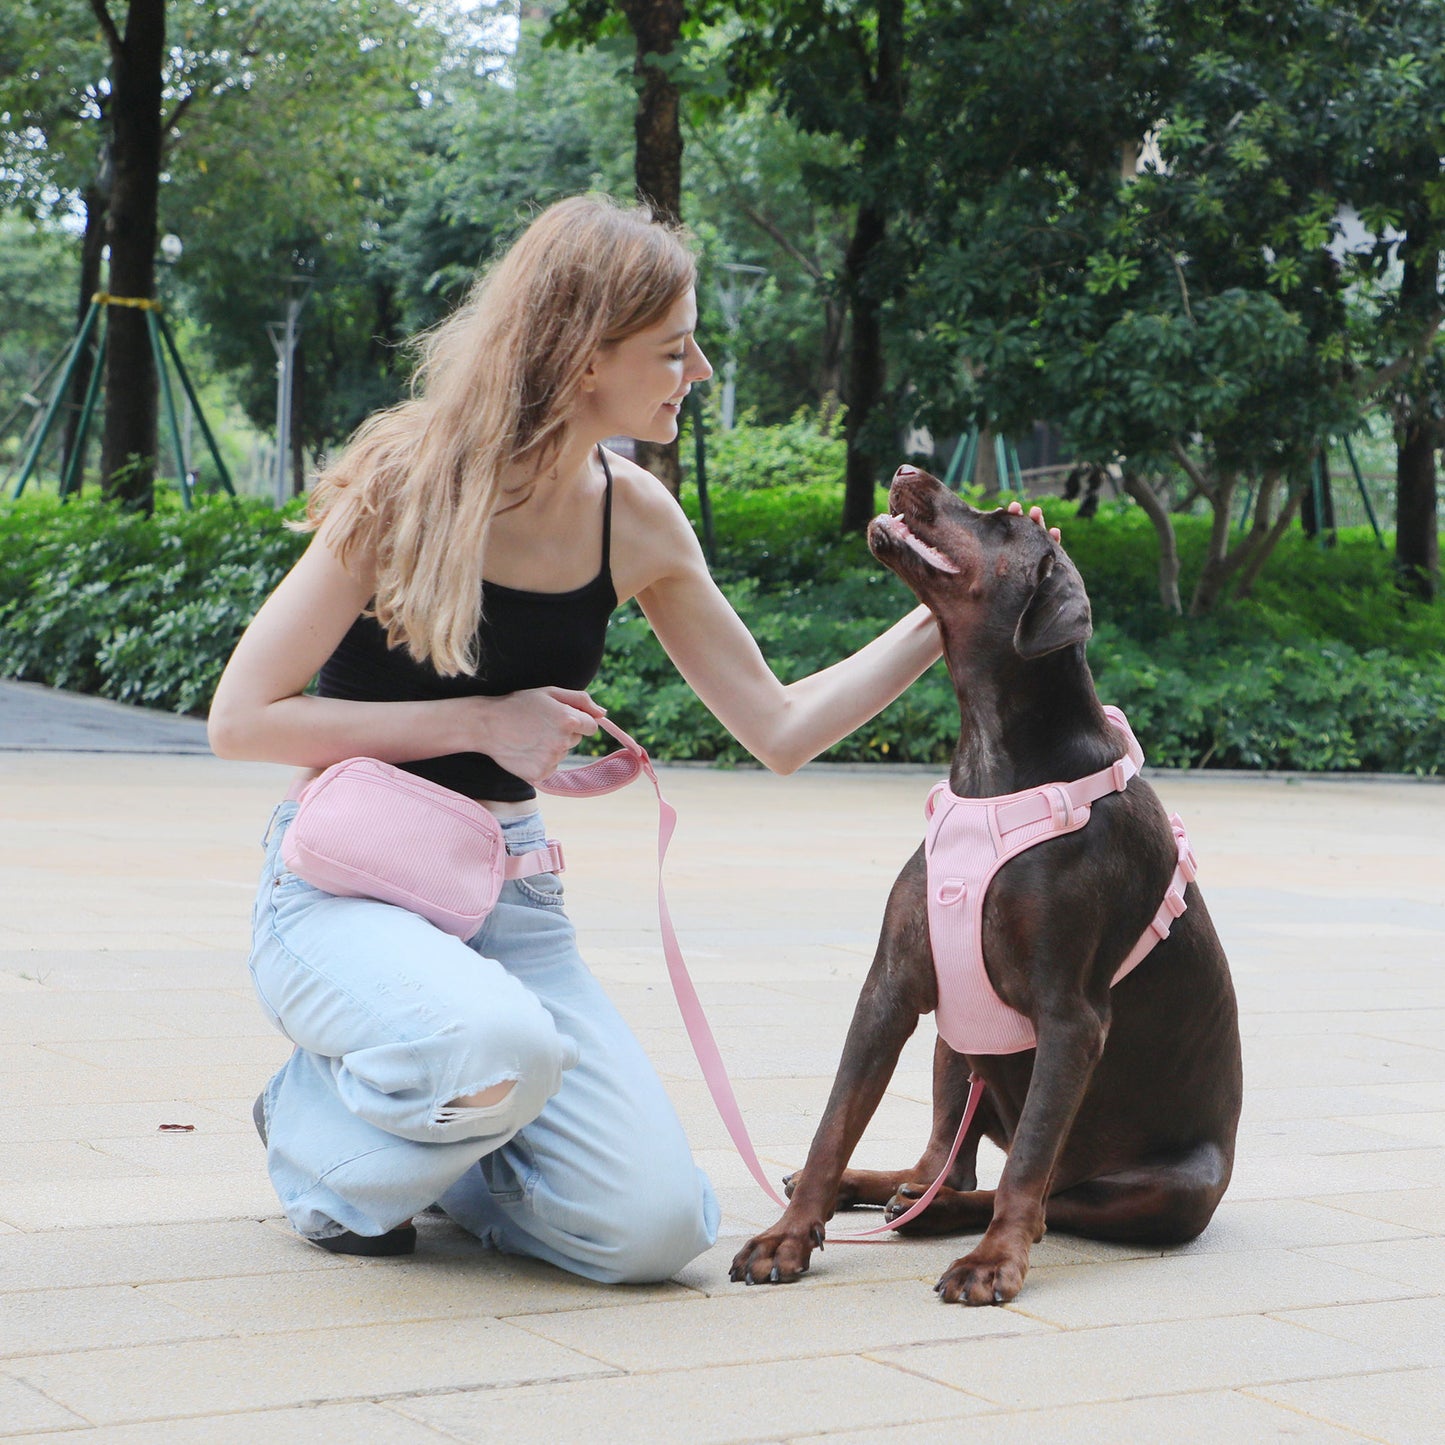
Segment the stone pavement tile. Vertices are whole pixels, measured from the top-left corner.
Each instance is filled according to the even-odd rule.
[[[1314,1083],[1327,1076],[1332,1082],[1343,1086],[1401,1082],[1445,1082],[1445,1051],[1414,1047],[1385,1040],[1366,1039],[1356,1035],[1331,1040],[1328,1036],[1307,1035],[1298,1037],[1244,1040],[1245,1079],[1250,1087],[1281,1087]]]
[[[1430,1112],[1445,1109],[1445,1083],[1389,1084],[1367,1085],[1343,1089],[1332,1086],[1312,1085],[1277,1088],[1256,1087],[1252,1080],[1247,1080],[1246,1104],[1249,1115],[1256,1123],[1269,1119],[1309,1119],[1322,1117],[1355,1118],[1412,1112]]]
[[[1314,1257],[1347,1266],[1352,1269],[1404,1286],[1411,1290],[1440,1292],[1445,1274],[1445,1236],[1433,1235],[1367,1244],[1313,1248],[1305,1252]]]
[[[10,1435],[0,1425],[0,1437],[15,1445],[145,1445],[320,1445],[437,1445],[447,1437],[418,1422],[404,1418],[383,1404],[364,1403],[206,1416],[183,1420],[150,1420],[134,1425],[105,1426],[66,1433]]]
[[[1380,1437],[1361,1435],[1303,1417],[1300,1413],[1231,1391],[1212,1391],[1162,1397],[969,1416],[966,1420],[968,1435],[992,1445],[1111,1445],[1115,1442],[1167,1442],[1171,1445],[1219,1445],[1223,1442],[1287,1442],[1291,1445],[1343,1445]],[[912,1425],[877,1431],[857,1432],[847,1431],[793,1438],[791,1445],[901,1445],[919,1445],[919,1429]]]
[[[241,1173],[160,1178],[156,1176],[114,1177],[88,1181],[83,1188],[59,1189],[54,1181],[0,1182],[0,1219],[26,1230],[39,1231],[157,1223],[179,1223],[209,1219],[260,1218],[277,1212],[276,1200],[259,1160],[254,1176]]]
[[[210,1118],[197,1115],[195,1110],[181,1105],[183,1116],[165,1122],[193,1125],[190,1131],[162,1131],[153,1128],[148,1135],[129,1138],[94,1138],[89,1147],[118,1166],[127,1165],[173,1179],[179,1176],[206,1174],[239,1174],[256,1175],[264,1171],[265,1152],[253,1128],[249,1134],[229,1128],[212,1128]],[[126,1172],[117,1166],[116,1173]]]
[[[160,1062],[149,1066],[97,1071],[86,1066],[88,1074],[98,1073],[104,1080],[104,1086],[96,1090],[96,1096],[127,1102],[192,1100],[238,1097],[248,1093],[253,1097],[274,1070],[259,1054],[255,1064],[189,1065],[178,1067]],[[71,1087],[60,1097],[73,1096],[75,1091]]]
[[[1327,1200],[1332,1194],[1358,1194],[1380,1189],[1407,1189],[1432,1186],[1445,1177],[1445,1148],[1396,1150],[1322,1156],[1237,1156],[1229,1196],[1238,1199],[1264,1199],[1278,1197],[1310,1197]]]
[[[7,1104],[12,1106],[47,1105],[79,1095],[99,1098],[106,1097],[110,1084],[104,1071],[79,1063],[71,1063],[57,1068],[38,1068],[7,1073],[0,1069],[0,1087]]]
[[[1445,1367],[1445,1294],[1357,1305],[1351,1304],[1292,1310],[1279,1316],[1290,1322],[1363,1346],[1390,1349],[1414,1366]]]
[[[1063,1269],[1032,1269],[1019,1303],[1030,1315],[1068,1329],[1085,1329],[1106,1325],[1265,1312],[1308,1305],[1398,1298],[1412,1291],[1343,1265],[1344,1255],[1336,1254],[1340,1264],[1277,1249],[1231,1253],[1180,1255]]]
[[[0,1144],[53,1140],[103,1140],[140,1139],[155,1136],[161,1123],[192,1122],[210,1132],[245,1133],[254,1141],[255,1134],[250,1115],[251,1099],[245,1101],[244,1115],[232,1117],[230,1100],[223,1111],[213,1103],[204,1108],[192,1108],[188,1120],[174,1120],[168,1103],[153,1100],[121,1103],[105,1099],[94,1102],[35,1104],[22,1108],[0,1107]]]
[[[1038,1332],[1048,1327],[1010,1310],[959,1310],[944,1308],[913,1281],[828,1286],[800,1290],[790,1286],[741,1288],[732,1297],[698,1299],[561,1314],[537,1314],[518,1322],[537,1334],[633,1373],[846,1355],[883,1347]]]
[[[1279,1249],[1293,1250],[1315,1245],[1343,1244],[1400,1237],[1412,1237],[1421,1231],[1410,1226],[1353,1212],[1336,1198],[1323,1203],[1285,1198],[1262,1200],[1237,1200],[1227,1193],[1206,1230],[1192,1242],[1169,1248],[1170,1255],[1211,1254],[1244,1250]]]
[[[231,1333],[235,1319],[216,1327],[157,1298],[149,1298],[129,1285],[67,1289],[49,1289],[5,1296],[0,1304],[0,1358],[139,1345]]]
[[[1423,1009],[1382,1009],[1323,1011],[1299,1010],[1295,1012],[1251,1015],[1241,1014],[1241,1033],[1248,1037],[1299,1035],[1365,1034],[1377,1037],[1389,1037],[1401,1030],[1431,1030],[1436,1038],[1445,1038],[1445,1008]]]
[[[179,1037],[184,1033],[170,1019],[146,1016],[138,1010],[129,1012],[116,1008],[112,1002],[89,995],[69,994],[41,986],[35,994],[7,997],[0,1033],[7,1041],[32,1043],[67,1042],[114,1039],[169,1039]]]
[[[958,1391],[867,1360],[833,1358],[636,1375],[415,1399],[393,1404],[402,1413],[445,1430],[460,1441],[554,1440],[573,1445],[615,1445],[621,1441],[687,1442],[691,1445],[711,1445],[715,1442],[774,1441],[803,1433],[955,1419],[969,1412],[974,1402]]]
[[[1352,1121],[1362,1126],[1417,1144],[1445,1145],[1445,1110],[1371,1116]]]
[[[92,1066],[118,1071],[149,1069],[159,1065],[205,1071],[217,1066],[238,1065],[263,1068],[272,1073],[289,1057],[291,1045],[275,1031],[252,1037],[176,1037],[164,1039],[111,1039],[49,1042],[43,1047],[54,1054],[79,1059]]]
[[[1127,1325],[974,1341],[963,1347],[923,1345],[895,1351],[870,1352],[870,1357],[984,1397],[999,1406],[1034,1408],[1200,1391],[1398,1368],[1403,1362],[1388,1351],[1361,1348],[1268,1317],[1242,1315],[1233,1317]],[[1027,1312],[1031,1298],[1024,1293],[1017,1305]],[[1121,1314],[1129,1302],[1121,1298]]]
[[[1355,1213],[1371,1218],[1437,1234],[1445,1234],[1445,1185],[1438,1187],[1338,1195],[1327,1200],[1330,1207]]]
[[[502,1256],[482,1248],[474,1239],[470,1250],[438,1255],[425,1232],[416,1256],[406,1261],[300,1274],[290,1271],[268,1275],[182,1281],[145,1286],[140,1292],[227,1330],[244,1320],[246,1333],[277,1333],[380,1324],[480,1317],[517,1319],[530,1314],[558,1315],[641,1312],[650,1302],[686,1298],[690,1293],[676,1284],[619,1287],[594,1284],[538,1261]]]
[[[9,1144],[0,1156],[0,1198],[3,1198],[4,1186],[19,1181],[30,1183],[71,1181],[81,1188],[88,1188],[94,1180],[129,1176],[136,1177],[150,1174],[150,1170],[134,1163],[127,1164],[84,1143],[46,1140]]]
[[[301,1247],[288,1231],[252,1220],[208,1223],[194,1222],[13,1234],[0,1240],[0,1299],[12,1292],[194,1279],[214,1279],[285,1272],[385,1267],[373,1261],[348,1261],[311,1246]]]
[[[1398,1150],[1412,1147],[1411,1138],[1377,1123],[1368,1126],[1361,1119],[1300,1119],[1255,1121],[1246,1115],[1240,1122],[1237,1144],[1239,1153],[1255,1157],[1294,1155],[1324,1155]],[[1445,1143],[1444,1134],[1439,1140],[1416,1137],[1415,1142]]]
[[[30,1386],[0,1370],[0,1436],[35,1430],[59,1430],[86,1426],[88,1422],[82,1417],[51,1400]],[[54,1440],[56,1436],[46,1434],[45,1439]]]
[[[516,1327],[486,1319],[447,1320],[138,1346],[35,1357],[8,1362],[8,1372],[63,1406],[99,1424],[107,1424],[458,1389],[474,1389],[577,1378],[606,1371],[606,1367]]]
[[[1356,1430],[1373,1440],[1386,1441],[1390,1445],[1438,1445],[1442,1438],[1441,1406],[1445,1398],[1445,1368],[1359,1375],[1328,1379],[1316,1379],[1252,1389],[1250,1393],[1287,1406],[1317,1419]]]

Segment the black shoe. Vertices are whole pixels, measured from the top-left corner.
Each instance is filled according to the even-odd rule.
[[[350,1231],[324,1237],[301,1237],[331,1253],[370,1257],[395,1257],[415,1253],[418,1232],[410,1221],[377,1236],[363,1236]],[[263,1091],[255,1100],[252,1111],[253,1121],[263,1144],[269,1145]]]
[[[379,1236],[364,1236],[348,1231],[335,1235],[320,1238],[306,1237],[308,1241],[332,1253],[372,1257],[391,1257],[409,1255],[415,1252],[418,1230],[409,1222],[394,1228]]]

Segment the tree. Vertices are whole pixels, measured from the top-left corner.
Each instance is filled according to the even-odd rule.
[[[933,20],[926,6],[907,0],[863,0],[841,5],[822,0],[755,0],[740,7],[740,24],[729,32],[727,62],[735,99],[767,89],[804,133],[836,140],[843,148],[837,164],[815,166],[806,178],[816,199],[848,209],[853,219],[837,282],[850,316],[844,387],[847,453],[842,524],[845,530],[861,530],[875,513],[876,488],[893,431],[891,409],[885,407],[886,373],[885,330],[887,310],[906,278],[899,270],[890,232],[908,183],[901,152],[912,58],[927,52],[925,41]]]
[[[1338,244],[1372,122],[1350,91],[1362,47],[1378,66],[1393,41],[1378,29],[1353,25],[1363,9],[1317,0],[1280,4],[1091,6],[999,5],[981,35],[972,25],[989,7],[956,7],[957,26],[936,29],[936,55],[952,53],[955,73],[967,75],[966,56],[990,77],[990,94],[978,105],[967,83],[955,88],[964,103],[928,138],[927,188],[915,209],[918,264],[912,300],[921,414],[936,420],[972,413],[1014,428],[1048,416],[1085,460],[1116,463],[1159,527],[1164,558],[1173,556],[1168,496],[1149,484],[1156,477],[1182,498],[1202,498],[1214,514],[1209,551],[1189,605],[1198,614],[1247,591],[1298,509],[1313,461],[1332,437],[1354,430],[1401,360],[1378,365],[1353,342],[1351,318],[1358,264]],[[1428,346],[1440,320],[1425,307],[1391,333],[1409,356]],[[938,174],[965,145],[977,171],[970,180],[945,186]],[[1051,77],[1029,106],[1012,83],[1021,70]],[[1145,135],[1153,135],[1158,159],[1135,165]]]
[[[122,23],[118,0],[60,0],[54,5],[21,0],[0,25],[0,107],[12,120],[1,132],[7,170],[34,209],[55,213],[74,208],[101,152],[111,295],[147,302],[154,298],[154,256],[163,162],[171,184],[188,173],[183,162],[200,135],[220,136],[214,147],[228,162],[209,171],[213,187],[247,160],[248,120],[269,100],[268,121],[283,115],[295,138],[307,137],[316,165],[354,176],[355,137],[367,138],[372,117],[391,114],[378,95],[399,90],[413,108],[421,103],[421,78],[436,79],[441,15],[428,11],[426,24],[405,0],[335,0],[321,7],[306,0],[268,0],[263,6],[221,7],[191,0],[127,0]],[[155,447],[155,383],[142,307],[112,305],[102,468],[107,491],[132,505],[150,506]],[[276,167],[266,178],[272,192],[299,181],[282,146],[271,148]],[[313,210],[310,225],[323,233],[329,217]],[[47,61],[58,54],[67,62],[55,78]],[[54,85],[62,99],[46,102],[46,85]],[[185,214],[205,214],[204,197]],[[266,256],[251,256],[251,265],[273,265]],[[316,185],[295,187],[315,197]]]

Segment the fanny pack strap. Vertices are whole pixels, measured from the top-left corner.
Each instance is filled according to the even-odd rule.
[[[536,785],[540,790],[555,795],[594,796],[617,790],[645,773],[656,794],[659,811],[658,845],[658,912],[666,966],[683,1021],[714,1104],[741,1158],[763,1191],[781,1208],[788,1203],[772,1186],[754,1148],[714,1036],[682,956],[665,895],[662,866],[678,820],[675,809],[666,801],[647,751],[626,732],[606,718],[598,718],[601,728],[622,744],[622,748],[592,762],[557,771]],[[905,1213],[881,1226],[829,1238],[833,1243],[873,1243],[918,1215],[931,1203],[952,1168],[982,1096],[983,1080],[973,1075],[963,1116],[947,1161],[927,1190]]]

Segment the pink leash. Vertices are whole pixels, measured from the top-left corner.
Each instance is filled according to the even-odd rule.
[[[658,859],[658,908],[665,961],[681,1015],[713,1101],[743,1161],[764,1192],[782,1208],[788,1204],[771,1185],[751,1141],[716,1041],[682,956],[665,895],[662,866],[677,822],[676,810],[665,800],[646,749],[605,717],[597,721],[623,747],[592,762],[556,771],[536,786],[552,795],[587,797],[613,792],[645,773],[655,790],[659,808]],[[956,1159],[983,1093],[982,1079],[972,1076],[966,1108],[946,1164],[924,1194],[903,1214],[883,1225],[832,1238],[833,1242],[881,1242],[872,1237],[893,1231],[926,1209],[943,1184]]]

